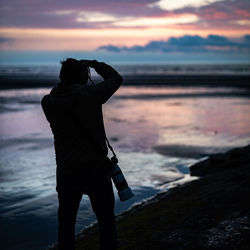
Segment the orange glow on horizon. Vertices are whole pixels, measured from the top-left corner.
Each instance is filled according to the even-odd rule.
[[[5,44],[1,44],[1,49],[5,50],[82,50],[89,51],[94,50],[100,46],[110,44],[118,46],[123,46],[144,45],[153,40],[166,40],[172,36],[177,37],[185,35],[199,35],[204,37],[213,34],[217,34],[229,37],[238,37],[249,33],[249,29],[245,28],[239,30],[225,29],[220,30],[216,29],[213,30],[209,29],[198,30],[194,25],[183,25],[183,29],[179,27],[173,26],[170,28],[160,27],[162,28],[119,28],[97,29],[57,29],[13,28],[1,28],[0,31],[2,37],[6,37],[12,39],[12,41]]]

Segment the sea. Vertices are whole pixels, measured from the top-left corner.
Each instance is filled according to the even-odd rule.
[[[150,198],[173,187],[195,179],[190,175],[189,168],[192,164],[207,158],[209,154],[224,152],[231,148],[244,146],[250,144],[250,96],[249,89],[234,87],[227,87],[191,86],[179,86],[135,85],[122,86],[108,102],[103,106],[104,120],[107,136],[116,152],[119,159],[119,164],[129,184],[135,195],[132,199],[124,202],[120,201],[114,185],[115,197],[115,211],[117,215]],[[0,239],[1,249],[12,250],[46,249],[57,242],[57,213],[58,205],[55,180],[56,168],[53,138],[49,125],[42,111],[40,103],[42,97],[50,92],[51,87],[40,87],[0,89],[0,96]],[[214,75],[219,74],[250,75],[250,65],[246,64],[196,65],[184,65],[135,65],[131,66],[119,65],[115,67],[122,75],[145,75],[149,74],[162,75],[209,74]],[[48,66],[31,65],[13,66],[0,66],[0,75],[11,75],[28,78],[37,74],[41,76],[57,76],[59,72],[59,66],[54,65]],[[96,217],[92,210],[88,196],[83,196],[78,213],[76,225],[76,234],[96,221]],[[92,71],[93,76],[97,75]]]

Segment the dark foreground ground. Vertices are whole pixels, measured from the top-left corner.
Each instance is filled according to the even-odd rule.
[[[250,146],[243,148],[231,150],[224,154],[213,155],[208,159],[191,167],[191,175],[200,176],[200,179],[194,181],[174,188],[167,192],[158,195],[149,201],[135,207],[117,217],[118,241],[118,250],[173,249],[250,249]],[[86,250],[98,249],[99,240],[98,229],[97,225],[96,225],[82,232],[78,237],[76,245],[76,249],[88,249]]]

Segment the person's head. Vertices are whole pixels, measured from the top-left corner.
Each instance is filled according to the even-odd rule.
[[[61,62],[62,67],[61,68],[59,77],[62,83],[67,85],[74,84],[86,84],[88,79],[88,70],[86,66],[82,65],[83,64],[79,61],[75,59],[71,58],[67,58],[66,60]]]

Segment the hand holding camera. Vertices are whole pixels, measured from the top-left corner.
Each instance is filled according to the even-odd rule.
[[[80,60],[80,62],[81,62],[83,66],[88,67],[93,67],[94,69],[94,65],[95,67],[96,63],[99,63],[95,60]]]
[[[87,77],[87,80],[88,78],[93,85],[94,83],[91,78],[90,67],[95,68],[95,65],[99,62],[95,60],[79,60],[79,61],[84,69],[85,69]]]

